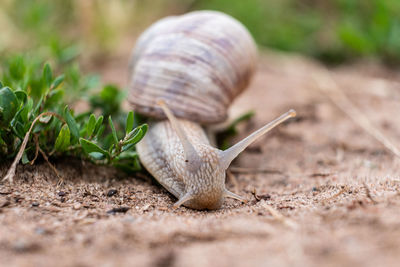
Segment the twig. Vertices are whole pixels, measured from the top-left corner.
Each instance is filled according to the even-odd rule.
[[[288,227],[292,229],[296,229],[298,228],[298,224],[290,219],[284,216],[279,212],[275,209],[266,203],[263,204],[263,205],[274,218],[278,221],[282,223]]]
[[[312,75],[312,77],[317,85],[317,87],[327,95],[336,106],[337,106],[346,114],[357,124],[361,127],[394,154],[400,158],[400,151],[379,129],[374,126],[362,111],[353,104],[340,88],[336,82],[331,76],[327,70],[322,69],[319,71],[315,71],[316,74]]]
[[[252,192],[251,192],[257,202],[261,201],[262,200],[267,200],[271,198],[272,197],[268,194],[260,195],[257,194],[256,188],[253,188]]]
[[[58,114],[51,112],[45,112],[40,114],[39,114],[32,123],[28,131],[25,136],[18,153],[7,173],[4,177],[2,181],[7,180],[11,183],[13,182],[13,179],[15,175],[16,169],[16,167],[22,156],[26,146],[29,139],[30,134],[34,127],[36,123],[41,117],[46,116],[54,116],[63,121],[65,120]]]
[[[259,198],[256,192],[256,188],[253,188],[252,192],[251,192],[257,202],[258,202],[262,199],[260,198]]]
[[[34,140],[36,147],[35,154],[34,158],[30,161],[30,165],[33,165],[36,160],[38,156],[39,151],[39,147],[38,136],[36,135],[34,135]]]
[[[62,183],[63,179],[60,175],[56,168],[55,168],[53,164],[50,163],[47,156],[43,150],[39,147],[39,150],[43,157],[50,167],[55,173],[59,180],[60,181],[56,184],[60,184]]]

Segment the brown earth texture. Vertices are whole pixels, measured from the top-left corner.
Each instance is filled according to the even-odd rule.
[[[14,183],[0,182],[0,266],[7,266],[400,266],[400,160],[346,114],[355,114],[354,119],[362,121],[343,98],[343,94],[365,115],[374,127],[394,143],[400,144],[400,116],[396,115],[400,108],[400,75],[377,64],[365,63],[331,69],[327,72],[321,72],[321,67],[300,57],[282,55],[268,52],[261,58],[258,71],[249,89],[237,99],[231,109],[232,117],[252,109],[256,114],[250,121],[241,125],[236,141],[291,108],[296,109],[298,116],[275,129],[252,145],[234,162],[227,178],[227,188],[249,199],[247,204],[228,199],[219,211],[196,211],[182,207],[174,211],[171,206],[177,200],[145,173],[129,176],[107,167],[101,167],[74,159],[50,159],[65,180],[63,185],[57,186],[58,178],[45,161],[32,166],[18,166]],[[118,82],[121,73],[126,73],[124,65],[111,62],[103,77]],[[327,93],[317,81],[327,74],[335,86]],[[1,163],[0,176],[4,176],[11,162]]]

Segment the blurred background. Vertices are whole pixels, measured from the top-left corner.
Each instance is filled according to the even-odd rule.
[[[1,0],[0,5],[0,59],[3,61],[17,53],[25,53],[51,63],[56,66],[67,65],[78,60],[84,70],[102,72],[102,67],[111,65],[121,59],[125,68],[128,55],[138,35],[148,26],[160,17],[177,14],[199,9],[211,9],[223,11],[233,16],[246,25],[260,46],[284,51],[301,53],[318,59],[327,64],[335,65],[358,60],[372,60],[381,62],[391,67],[397,67],[400,63],[400,1],[396,0],[233,0],[118,0],[111,1],[105,0]]]

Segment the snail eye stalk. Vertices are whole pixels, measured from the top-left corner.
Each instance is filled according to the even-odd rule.
[[[220,157],[222,166],[227,169],[233,160],[246,148],[260,137],[274,128],[285,121],[291,118],[296,116],[296,112],[292,109],[287,112],[283,114],[279,117],[254,132],[231,147],[226,150],[220,152]]]

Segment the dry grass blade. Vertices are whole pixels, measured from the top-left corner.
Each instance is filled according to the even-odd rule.
[[[61,176],[53,164],[51,164],[47,156],[43,150],[39,147],[39,150],[45,160],[50,167],[55,173],[58,179],[59,179],[58,184],[59,184],[63,182],[63,180]]]
[[[348,188],[346,186],[342,186],[340,191],[332,196],[322,200],[323,203],[325,204],[330,201],[335,199],[347,191],[348,191]]]
[[[356,107],[344,93],[340,88],[334,79],[332,78],[330,73],[327,70],[321,69],[319,71],[315,71],[315,74],[311,76],[317,85],[317,88],[324,92],[332,101],[338,107],[351,118],[354,122],[360,126],[367,132],[382,144],[396,156],[400,157],[400,150],[379,130],[375,127],[360,109]]]
[[[38,135],[34,135],[35,149],[35,154],[33,159],[31,160],[29,164],[32,165],[33,165],[36,160],[37,159],[40,147],[39,146]]]

